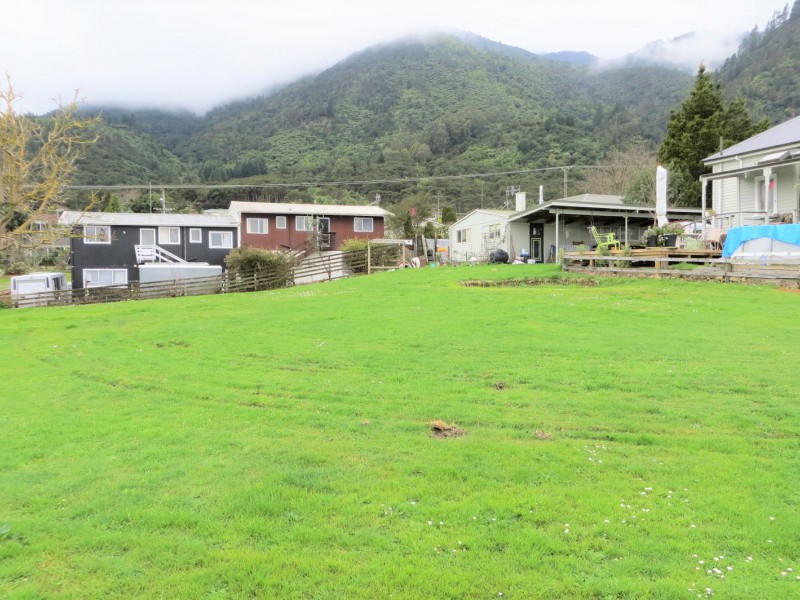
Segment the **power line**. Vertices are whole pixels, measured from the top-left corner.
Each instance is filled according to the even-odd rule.
[[[315,187],[345,186],[387,184],[410,183],[431,180],[437,181],[467,179],[480,179],[503,176],[536,173],[540,172],[555,171],[567,168],[586,169],[601,169],[605,167],[598,165],[575,165],[568,167],[550,167],[499,172],[495,172],[455,175],[445,175],[403,178],[395,179],[357,180],[326,182],[270,183],[244,184],[158,184],[156,188],[176,190],[183,189],[249,189]],[[65,187],[72,190],[116,190],[149,189],[151,184],[110,185],[70,185]]]

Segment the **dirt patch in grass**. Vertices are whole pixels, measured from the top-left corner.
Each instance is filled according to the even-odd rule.
[[[577,286],[582,287],[594,287],[600,285],[600,280],[592,278],[573,278],[551,277],[531,278],[518,278],[495,280],[466,280],[459,282],[461,285],[469,287],[524,287],[544,285]]]
[[[439,438],[457,437],[465,435],[467,432],[459,428],[456,424],[452,423],[449,424],[441,420],[435,420],[430,423],[432,437]]]
[[[237,403],[241,406],[252,408],[262,409],[266,408],[266,405],[260,402],[256,401],[243,401]]]

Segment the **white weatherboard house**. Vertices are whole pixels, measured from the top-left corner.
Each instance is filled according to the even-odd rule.
[[[712,168],[712,174],[701,176],[703,187],[703,209],[711,208],[714,212],[714,226],[725,229],[738,226],[768,224],[772,222],[800,222],[798,215],[800,206],[800,116],[790,120],[725,149],[704,159],[704,163]],[[710,207],[706,186],[707,181],[711,182],[711,192]]]
[[[711,174],[701,176],[703,210],[711,209],[711,228],[728,233],[724,255],[731,255],[735,250],[731,244],[757,239],[771,239],[781,241],[776,247],[767,248],[764,244],[760,245],[759,253],[775,251],[776,256],[787,249],[800,256],[800,248],[791,249],[779,246],[785,243],[800,245],[800,162],[800,117],[796,117],[704,159],[704,163],[712,168]],[[757,226],[765,229],[740,231],[739,228]],[[708,199],[708,181],[711,188],[711,197]],[[775,225],[792,223],[791,227]]]
[[[584,194],[537,203],[528,208],[525,193],[521,191],[516,198],[516,211],[483,209],[476,209],[452,225],[450,231],[451,259],[457,263],[472,259],[485,260],[494,249],[504,249],[512,259],[526,251],[534,262],[555,262],[558,249],[574,251],[581,246],[591,249],[596,244],[590,229],[594,226],[600,234],[612,233],[623,243],[638,243],[644,230],[653,224],[655,217],[655,206],[625,204],[619,195]],[[684,208],[668,209],[667,216],[670,220],[694,221],[700,216],[700,209]]]
[[[508,249],[511,245],[511,228],[508,218],[515,212],[508,210],[484,209],[476,209],[452,225],[450,229],[450,259],[457,262],[464,262],[474,258],[483,261],[488,260],[489,254],[496,249],[504,249],[511,254]]]

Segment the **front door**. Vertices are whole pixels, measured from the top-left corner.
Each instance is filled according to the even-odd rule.
[[[543,234],[544,224],[530,224],[530,253],[531,259],[537,263],[542,263],[544,259],[543,252]]]
[[[332,235],[330,232],[330,218],[326,217],[319,217],[317,220],[317,229],[319,233],[320,243],[321,249],[329,249],[333,247]]]

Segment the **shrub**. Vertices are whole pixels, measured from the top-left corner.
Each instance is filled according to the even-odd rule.
[[[368,240],[359,238],[351,238],[343,241],[339,249],[343,252],[343,263],[345,267],[353,273],[363,273],[367,272],[367,254]]]
[[[225,259],[228,271],[234,276],[243,277],[255,276],[257,283],[256,289],[262,290],[289,286],[293,281],[293,268],[296,263],[296,258],[291,254],[284,252],[266,250],[246,246],[232,250]]]

